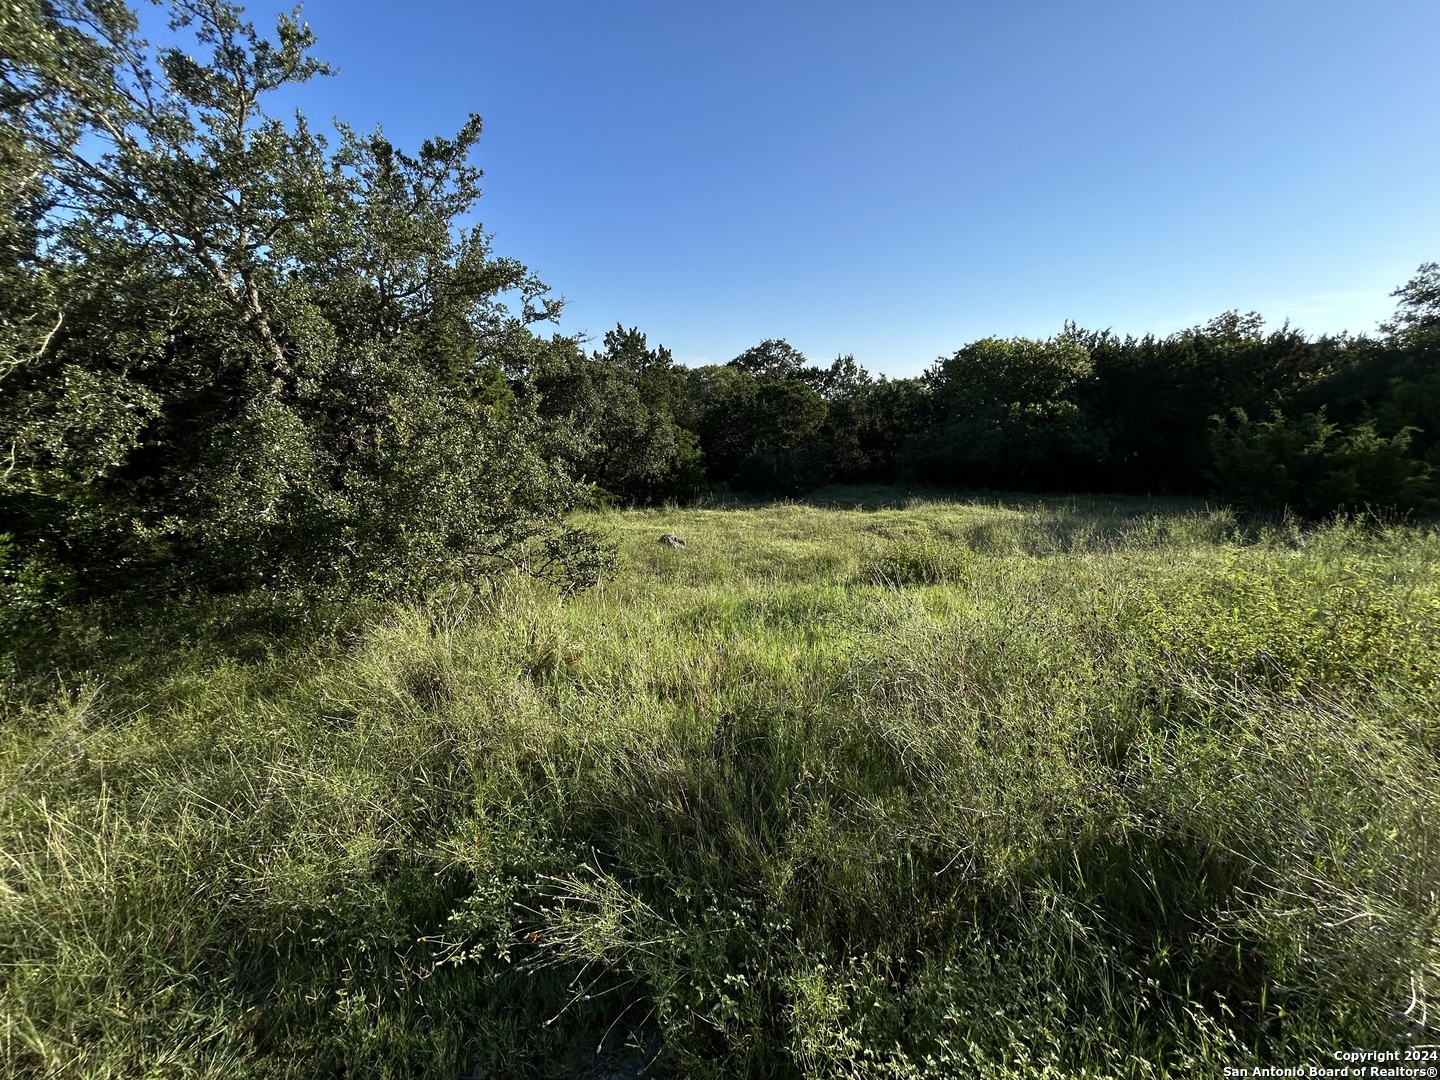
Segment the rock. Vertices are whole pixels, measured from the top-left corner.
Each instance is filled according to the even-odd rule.
[[[687,546],[685,540],[672,534],[667,534],[662,535],[659,539],[660,544],[669,546],[673,548],[684,548]]]

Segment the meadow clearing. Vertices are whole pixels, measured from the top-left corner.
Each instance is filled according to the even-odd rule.
[[[15,1076],[573,1077],[643,1056],[652,1076],[1218,1077],[1226,1065],[1315,1062],[1323,1052],[1440,1043],[1440,533],[1430,526],[1247,524],[1196,503],[1117,499],[958,498],[853,488],[822,491],[807,502],[590,512],[579,517],[618,543],[619,569],[596,588],[565,598],[523,580],[438,593],[423,605],[331,608],[250,596],[171,603],[140,618],[88,611],[31,644],[8,670],[0,762],[0,1070]]]

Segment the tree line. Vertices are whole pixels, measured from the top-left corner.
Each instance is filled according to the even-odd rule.
[[[554,338],[515,383],[537,396],[540,415],[573,438],[572,469],[602,492],[631,504],[677,498],[725,486],[762,494],[794,494],[827,483],[916,482],[974,489],[1215,495],[1245,510],[1288,510],[1311,519],[1337,511],[1428,512],[1440,494],[1440,267],[1430,262],[1398,291],[1398,314],[1375,336],[1310,336],[1288,325],[1267,332],[1261,316],[1227,311],[1207,324],[1166,336],[1123,337],[1070,324],[1049,340],[986,338],[966,345],[913,379],[875,378],[849,356],[814,366],[784,340],[765,341],[723,365],[683,369],[662,348],[650,350],[638,329],[616,328],[588,355],[572,339]]]
[[[788,496],[825,483],[912,482],[972,488],[1215,494],[1245,508],[1286,507],[1305,515],[1370,508],[1425,512],[1436,506],[1440,440],[1440,268],[1428,263],[1398,293],[1398,314],[1374,336],[1313,337],[1233,312],[1181,334],[1122,338],[1069,325],[1049,340],[984,338],[938,360],[917,379],[875,378],[849,356],[814,365],[784,340],[765,340],[727,363],[688,369],[636,328],[615,327],[599,345],[535,328],[559,315],[560,303],[525,265],[497,254],[473,218],[481,174],[469,161],[482,131],[479,117],[411,152],[341,124],[331,136],[266,112],[275,91],[326,74],[309,28],[288,15],[265,37],[226,0],[169,0],[164,6],[184,47],[147,44],[134,11],[116,0],[23,0],[0,8],[0,574],[12,609],[137,589],[296,587],[332,594],[419,592],[443,580],[519,568],[570,590],[594,582],[612,556],[598,536],[565,525],[564,512],[588,501],[655,504],[724,489]]]

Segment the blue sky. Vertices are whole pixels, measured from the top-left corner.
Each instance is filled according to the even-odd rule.
[[[400,146],[454,131],[472,110],[486,119],[477,161],[487,173],[480,217],[498,252],[524,261],[569,301],[558,329],[598,337],[618,322],[639,327],[688,363],[723,362],[763,338],[784,337],[815,361],[849,352],[873,371],[907,376],[981,335],[1050,336],[1070,318],[1089,328],[1168,333],[1237,307],[1316,331],[1369,331],[1394,309],[1389,295],[1424,261],[1440,260],[1440,5],[1433,0],[992,0],[974,3],[645,0],[309,1],[302,12],[339,75],[308,87],[299,101],[314,122],[336,116],[365,130],[378,122]],[[273,8],[250,3],[249,15],[267,26]]]

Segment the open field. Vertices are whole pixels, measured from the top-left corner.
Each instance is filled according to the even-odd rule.
[[[596,589],[564,600],[522,582],[450,592],[416,608],[333,611],[229,598],[152,611],[143,624],[100,612],[37,643],[11,668],[0,752],[0,1062],[5,1074],[71,1076],[575,1076],[651,1054],[654,1073],[693,1076],[1183,1077],[1221,1075],[1224,1065],[1318,1063],[1329,1050],[1440,1043],[1440,535],[1432,528],[1241,529],[1227,512],[1135,500],[910,500],[895,492],[841,489],[808,503],[584,514],[619,543],[620,571]],[[686,538],[684,551],[656,543],[666,531]]]

